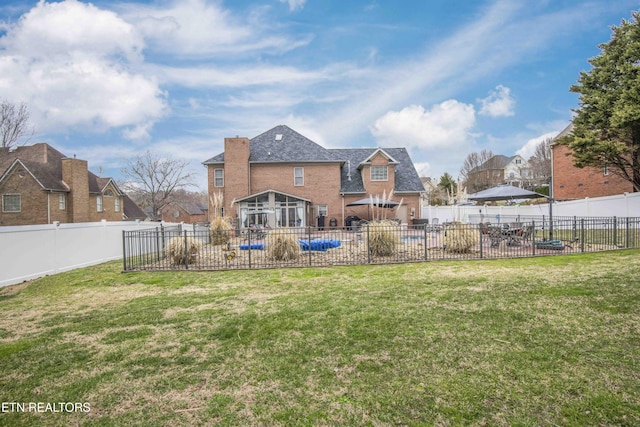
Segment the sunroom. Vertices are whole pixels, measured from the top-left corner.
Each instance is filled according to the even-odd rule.
[[[267,190],[262,192],[244,197],[235,201],[238,207],[239,221],[240,228],[248,228],[254,226],[259,226],[267,228],[294,227],[302,227],[307,225],[308,221],[311,201],[307,199],[274,190]]]

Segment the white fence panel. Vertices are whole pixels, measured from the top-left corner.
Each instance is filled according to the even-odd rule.
[[[530,216],[549,216],[549,205],[544,203],[539,205],[487,206],[480,205],[470,206],[422,206],[422,219],[428,219],[431,224],[436,217],[440,223],[454,221],[458,221],[476,223],[481,221],[500,222],[501,217]],[[640,217],[640,193],[626,193],[621,195],[557,202],[553,203],[553,217],[567,216],[571,217],[575,216],[580,217]]]
[[[25,226],[10,226],[0,227],[0,287],[17,283],[60,272],[122,258],[123,254],[122,232],[156,227],[159,223],[141,222],[110,222],[104,221],[96,223],[54,224]]]

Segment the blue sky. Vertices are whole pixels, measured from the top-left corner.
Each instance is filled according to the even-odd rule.
[[[439,178],[445,171],[456,177],[467,154],[487,148],[497,154],[530,156],[536,143],[561,131],[568,124],[579,99],[569,89],[581,72],[589,69],[588,59],[599,53],[598,45],[611,39],[611,28],[640,8],[640,1],[512,0],[401,0],[244,0],[212,1],[208,0],[15,2],[7,1],[0,8],[0,98],[27,103],[37,132],[30,142],[47,142],[66,154],[88,160],[91,171],[118,179],[125,159],[149,149],[163,156],[189,161],[199,187],[206,190],[206,172],[201,162],[221,152],[224,138],[237,135],[251,138],[279,124],[285,124],[325,147],[408,147],[419,174]]]

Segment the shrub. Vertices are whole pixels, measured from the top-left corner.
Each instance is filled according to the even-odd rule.
[[[468,253],[478,243],[479,239],[478,232],[476,228],[457,222],[447,225],[443,242],[445,250],[449,252],[460,253]]]
[[[269,231],[266,236],[266,254],[268,259],[279,261],[284,261],[295,260],[300,256],[301,252],[300,244],[295,234],[291,231],[283,229],[274,229],[276,230]]]
[[[183,265],[186,263],[191,264],[195,262],[197,254],[202,246],[202,242],[201,241],[190,236],[185,237],[183,236],[179,236],[171,239],[167,244],[165,250],[166,254],[174,265]],[[186,252],[184,251],[186,246]]]
[[[226,244],[230,241],[233,236],[233,227],[229,220],[220,216],[216,216],[211,223],[209,232],[210,234],[210,240],[212,245],[221,245]]]
[[[372,255],[377,256],[389,256],[394,254],[398,245],[400,242],[400,227],[395,221],[384,219],[380,220],[374,220],[364,225],[362,230],[367,239],[367,244]]]

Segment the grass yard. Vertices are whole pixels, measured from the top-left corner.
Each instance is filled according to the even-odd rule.
[[[640,426],[640,250],[527,259],[222,272],[120,273],[122,263],[115,262],[47,277],[33,282],[0,289],[0,425],[178,426],[219,425],[289,426],[294,425],[448,426],[469,425],[510,426]],[[79,403],[82,410],[53,412],[59,402]],[[39,403],[43,412],[27,411],[29,403]]]

